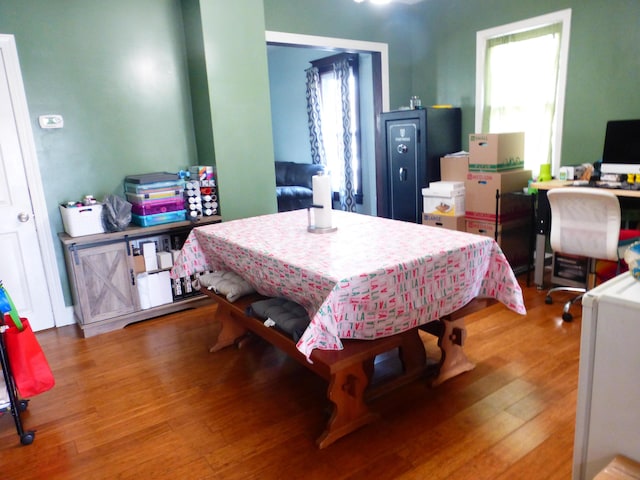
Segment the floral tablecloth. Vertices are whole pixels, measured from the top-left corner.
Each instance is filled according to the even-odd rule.
[[[459,309],[476,297],[488,297],[496,299],[517,313],[526,314],[521,289],[509,264],[497,243],[492,238],[439,228],[340,211],[333,211],[333,220],[337,230],[331,233],[311,233],[307,231],[307,210],[300,210],[230,221],[194,228],[185,243],[171,273],[174,278],[209,270],[231,270],[242,276],[260,293],[267,296],[286,297],[304,306],[312,320],[296,347],[308,357],[315,348],[334,350],[342,348],[341,339],[373,339],[398,333],[440,318]]]

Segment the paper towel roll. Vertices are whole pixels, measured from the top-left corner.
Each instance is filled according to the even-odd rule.
[[[332,201],[331,180],[329,175],[316,175],[312,177],[313,203],[315,205],[322,205],[323,208],[314,208],[314,228],[332,228]]]

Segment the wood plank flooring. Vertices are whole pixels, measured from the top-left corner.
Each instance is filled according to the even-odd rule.
[[[174,314],[128,326],[124,329],[83,340],[74,325],[37,333],[56,376],[56,388],[32,399],[22,418],[26,428],[37,430],[33,445],[21,446],[10,415],[0,416],[0,480],[59,479],[361,479],[569,479],[571,475],[580,332],[579,306],[573,323],[562,323],[560,302],[545,306],[543,292],[523,286],[528,315],[520,316],[498,304],[467,317],[468,336],[464,350],[477,367],[433,389],[421,380],[374,400],[371,405],[381,418],[321,451],[315,445],[329,414],[323,381],[269,345],[258,340],[239,350],[231,348],[212,354],[207,350],[217,331],[213,306]],[[430,358],[440,356],[434,337],[423,337]]]

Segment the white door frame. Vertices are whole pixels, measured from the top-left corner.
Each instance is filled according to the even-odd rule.
[[[53,239],[36,152],[35,145],[19,63],[14,35],[0,33],[0,45],[5,58],[6,74],[11,96],[14,102],[13,106],[16,120],[16,127],[23,157],[23,163],[33,210],[37,236],[41,252],[51,306],[54,317],[54,325],[59,326],[73,323],[73,317],[69,320],[65,307],[56,258],[53,245]]]

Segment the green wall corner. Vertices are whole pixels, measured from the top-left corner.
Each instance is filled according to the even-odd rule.
[[[269,80],[265,36],[265,25],[263,4],[261,0],[246,0],[242,2],[229,2],[225,0],[200,0],[200,6],[207,77],[208,78],[212,128],[215,133],[214,143],[221,213],[224,220],[228,220],[276,212],[275,175],[269,93]]]

